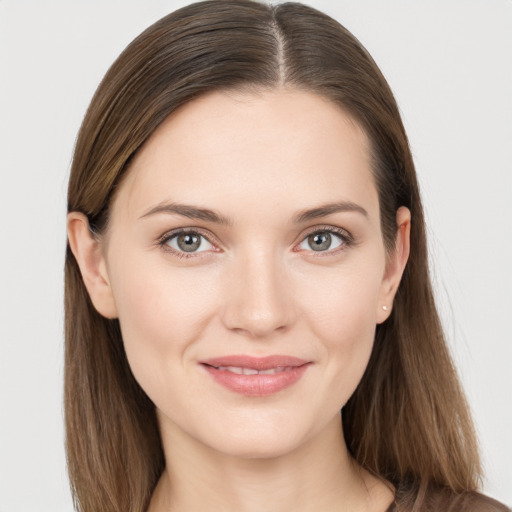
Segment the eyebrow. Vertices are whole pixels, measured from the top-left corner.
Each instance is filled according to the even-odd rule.
[[[141,216],[140,219],[148,217],[153,215],[162,213],[173,214],[177,214],[191,219],[207,221],[210,222],[225,225],[231,225],[232,223],[230,219],[213,210],[195,206],[171,202],[172,203],[164,202],[166,203],[161,203],[153,207]]]
[[[230,219],[211,209],[178,203],[171,202],[171,203],[166,202],[156,205],[150,209],[139,218],[142,219],[153,215],[163,213],[180,215],[192,219],[205,221],[223,225],[233,225]],[[368,218],[368,212],[361,206],[349,201],[343,201],[341,202],[331,203],[308,209],[299,212],[294,218],[294,223],[299,224],[336,213],[345,212],[356,212]]]
[[[331,203],[299,212],[293,221],[298,224],[336,213],[345,212],[355,212],[367,217],[369,217],[367,211],[359,205],[350,201],[343,201],[339,202]]]

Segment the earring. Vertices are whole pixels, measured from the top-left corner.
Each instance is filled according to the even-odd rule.
[[[384,311],[388,311],[388,307],[384,305],[383,304],[382,308]]]

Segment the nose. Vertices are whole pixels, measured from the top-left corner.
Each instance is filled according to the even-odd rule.
[[[230,268],[230,275],[226,283],[226,298],[222,314],[224,325],[229,329],[254,338],[263,338],[268,337],[277,332],[284,332],[295,322],[295,307],[292,299],[293,293],[288,273],[281,262],[273,255],[266,251],[262,251],[245,257]]]

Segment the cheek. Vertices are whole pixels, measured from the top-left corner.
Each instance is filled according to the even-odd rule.
[[[111,281],[119,317],[125,350],[132,372],[144,389],[154,381],[163,381],[169,378],[169,366],[174,365],[181,365],[186,357],[188,348],[199,338],[214,311],[217,302],[211,276],[201,275],[201,270],[194,273],[172,269],[164,263],[149,264],[143,257],[125,255],[116,266]]]
[[[341,342],[357,341],[357,333],[373,332],[377,321],[377,314],[384,266],[378,261],[371,260],[366,264],[361,263],[326,269],[322,272],[311,273],[311,278],[302,275],[300,288],[295,294],[301,298],[303,312],[311,311],[310,317],[315,329],[319,331],[320,338],[329,340],[329,345],[338,346]]]
[[[332,393],[339,405],[345,404],[355,390],[364,373],[372,351],[375,333],[381,280],[380,265],[374,267],[354,268],[347,268],[340,272],[331,274],[330,279],[323,282],[317,279],[316,284],[317,293],[311,294],[305,309],[310,311],[308,318],[315,337],[322,341],[322,357],[326,363],[325,367],[326,375],[331,384]]]

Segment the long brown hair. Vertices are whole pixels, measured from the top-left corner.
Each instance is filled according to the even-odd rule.
[[[227,89],[295,88],[318,94],[338,104],[362,126],[371,141],[373,171],[379,194],[382,230],[387,249],[392,249],[396,232],[396,211],[401,205],[409,208],[412,216],[411,253],[389,320],[377,328],[374,348],[367,371],[341,414],[346,441],[354,458],[365,468],[395,485],[398,507],[419,510],[437,488],[457,493],[477,489],[480,468],[473,426],[444,338],[433,297],[428,268],[424,219],[413,161],[399,111],[386,80],[362,45],[343,27],[324,14],[298,3],[270,6],[247,0],[214,0],[193,4],[164,17],[136,38],[113,64],[95,93],[78,135],[69,184],[68,210],[85,213],[93,230],[100,235],[107,228],[110,203],[131,159],[162,121],[180,106],[209,91]],[[68,245],[66,259],[66,301],[65,404],[68,466],[75,503],[80,511],[143,512],[165,464],[153,404],[135,381],[126,359],[118,321],[104,318],[92,306],[75,260]]]

